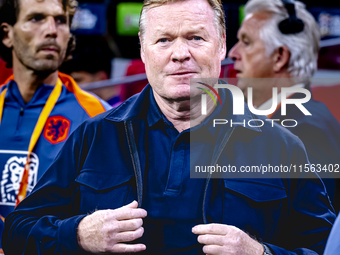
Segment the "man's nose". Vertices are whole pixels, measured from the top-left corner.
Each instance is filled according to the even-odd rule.
[[[173,47],[172,56],[172,61],[175,62],[183,62],[189,60],[191,56],[187,43],[181,39],[178,39],[174,44],[172,47]]]
[[[57,25],[55,20],[54,17],[49,16],[49,17],[46,18],[46,21],[44,25],[45,25],[44,30],[46,38],[47,37],[53,37],[53,38],[57,37]]]
[[[239,58],[240,60],[240,56],[238,51],[238,47],[239,43],[236,43],[229,52],[228,55],[228,57],[232,59],[234,61],[238,60]]]

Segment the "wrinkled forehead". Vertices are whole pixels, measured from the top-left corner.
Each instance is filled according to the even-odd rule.
[[[195,0],[195,3],[191,0],[188,1],[179,1],[175,2],[167,3],[163,5],[154,7],[150,9],[146,12],[146,21],[148,25],[146,27],[146,31],[149,28],[153,30],[157,27],[162,28],[164,23],[169,24],[169,20],[174,27],[184,25],[189,23],[193,26],[205,26],[214,25],[214,13],[211,7],[207,1],[203,0]]]
[[[242,23],[239,33],[241,33],[245,31],[250,31],[255,32],[260,30],[272,17],[272,13],[265,11],[261,11],[259,12],[251,13],[247,14]]]
[[[180,11],[180,12],[184,11],[185,12],[198,11],[202,13],[203,13],[213,9],[212,8],[208,2],[209,1],[203,0],[189,0],[185,1],[172,1],[157,5],[150,6],[149,11],[154,9],[162,9],[162,11],[166,13],[171,11],[172,12],[176,12]]]
[[[158,5],[151,8],[146,12],[146,16],[150,19],[154,18],[169,17],[173,18],[174,17],[179,16],[183,18],[190,16],[200,19],[206,18],[209,16],[213,16],[214,14],[212,9],[208,2],[204,0],[188,0],[190,1],[185,1],[167,2],[162,5]]]
[[[45,8],[54,9],[59,11],[61,10],[65,12],[66,1],[64,0],[18,0],[19,10],[19,12],[24,11],[33,10],[31,9],[43,10],[40,8]]]

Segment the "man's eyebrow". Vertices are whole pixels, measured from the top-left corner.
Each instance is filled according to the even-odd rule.
[[[165,27],[161,25],[159,25],[151,30],[154,32],[159,33],[167,33],[169,32],[165,31]]]
[[[237,37],[240,41],[240,39],[249,38],[248,34],[242,31],[237,34]]]
[[[165,31],[163,27],[158,27],[153,30],[155,35],[160,36],[170,36],[176,33],[177,32],[171,31],[173,30],[167,31]],[[203,27],[199,27],[195,28],[191,28],[185,31],[188,34],[204,33],[205,33],[209,32]]]
[[[192,28],[188,29],[188,32],[191,33],[205,32],[208,30],[204,27],[206,26],[203,26],[199,25],[201,26],[190,27]]]
[[[156,37],[163,36],[170,36],[173,34],[170,32],[168,32],[161,29],[156,29],[153,31],[153,35],[158,36]]]
[[[33,11],[27,14],[26,15],[27,18],[31,18],[37,15],[40,15],[46,17],[44,16],[48,16],[52,14],[47,14],[44,12],[37,11]],[[56,13],[52,15],[55,17],[65,17],[67,16],[65,12],[63,13]]]
[[[45,16],[45,14],[41,12],[35,11],[33,11],[28,13],[27,12],[26,17],[33,17],[37,15],[41,15]]]

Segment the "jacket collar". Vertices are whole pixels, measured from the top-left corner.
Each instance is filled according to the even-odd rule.
[[[136,94],[125,101],[120,105],[109,112],[109,114],[104,118],[107,120],[115,122],[122,122],[135,119],[140,118],[142,117],[142,113],[144,113],[147,111],[149,104],[144,103],[149,101],[149,95],[151,88],[152,87],[148,84],[140,93]],[[144,117],[145,119],[145,114]]]
[[[155,123],[155,122],[161,118],[161,113],[156,113],[151,116],[148,116],[148,112],[150,103],[150,100],[155,100],[150,98],[152,91],[152,87],[148,84],[141,92],[135,95],[128,99],[119,106],[111,111],[104,119],[115,122],[122,122],[130,120],[139,119],[145,119],[147,115],[148,121],[152,121],[153,123],[148,123],[151,125]],[[214,118],[217,119],[219,118],[228,120],[228,127],[231,119],[233,123],[233,127],[241,127],[255,131],[262,132],[261,128],[256,126],[255,122],[251,123],[252,126],[247,125],[249,120],[258,119],[255,115],[251,113],[247,105],[244,103],[244,115],[232,115],[233,103],[232,93],[228,90],[221,90],[221,97],[223,105],[218,105],[214,112],[212,113]],[[213,118],[209,117],[201,123],[206,126],[213,135],[216,129],[212,127],[211,123]],[[242,125],[245,121],[245,127]],[[213,113],[217,112],[217,114]]]
[[[5,96],[6,103],[13,105],[17,107],[25,107],[45,105],[48,98],[53,90],[54,86],[50,85],[42,84],[38,87],[33,96],[31,100],[27,103],[25,103],[20,92],[17,84],[14,80],[10,80],[7,84],[2,87],[3,88],[7,88],[8,90]]]

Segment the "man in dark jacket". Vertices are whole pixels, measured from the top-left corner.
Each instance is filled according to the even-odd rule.
[[[234,115],[233,103],[236,99],[224,89],[218,98],[220,103],[216,106],[212,98],[206,100],[206,114],[201,113],[201,90],[195,87],[210,87],[209,81],[191,86],[190,78],[218,77],[226,53],[224,16],[221,2],[202,0],[170,1],[145,0],[140,21],[141,54],[150,84],[140,93],[113,110],[87,121],[75,131],[35,189],[6,220],[4,243],[4,250],[10,254],[67,254],[140,252],[148,254],[318,254],[323,252],[325,242],[335,217],[330,206],[327,194],[320,179],[312,173],[313,179],[295,178],[278,178],[292,176],[294,171],[302,176],[306,175],[296,167],[309,165],[305,151],[301,141],[284,129],[276,126],[255,124],[265,120],[253,115],[245,105],[243,115]],[[226,170],[229,166],[231,170],[227,173],[228,178],[222,173],[221,178],[214,178],[213,168]],[[228,119],[232,125],[214,125],[222,119]],[[250,172],[253,166],[261,168],[262,172]],[[277,170],[268,174],[264,171],[264,167]],[[190,178],[195,173],[201,178]],[[209,174],[204,170],[204,166],[210,169]],[[281,167],[286,170],[277,173]],[[244,176],[238,176],[243,170]]]
[[[235,68],[239,79],[238,86],[247,94],[249,87],[253,90],[252,95],[253,105],[259,110],[267,110],[274,107],[275,112],[267,116],[280,123],[286,119],[292,119],[296,121],[288,124],[287,128],[301,139],[305,145],[310,162],[317,170],[324,182],[337,213],[340,209],[339,189],[336,193],[335,185],[340,177],[340,172],[336,171],[330,172],[331,168],[340,163],[340,125],[324,104],[311,99],[303,105],[311,115],[307,115],[293,104],[288,105],[284,114],[280,99],[281,88],[297,90],[304,88],[310,91],[309,84],[311,78],[316,71],[320,37],[319,28],[314,18],[305,8],[303,3],[297,1],[286,4],[282,1],[268,0],[249,0],[245,7],[246,17],[238,33],[239,42],[230,50],[229,55],[235,62]],[[284,97],[290,100],[304,99],[306,95],[299,93],[292,93],[285,93]],[[276,103],[272,99],[273,95],[272,88],[277,88],[279,94]],[[290,15],[291,22],[283,21],[287,18],[289,9],[295,12]]]

